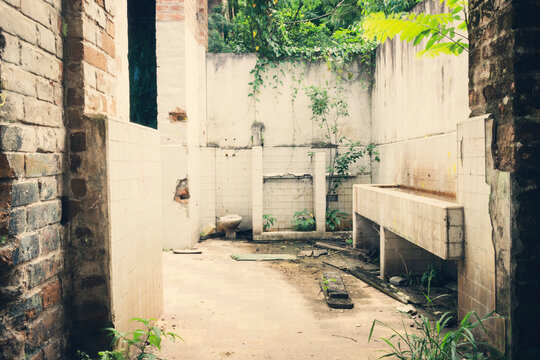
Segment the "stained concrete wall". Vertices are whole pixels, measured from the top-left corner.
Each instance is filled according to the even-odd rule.
[[[336,78],[325,64],[283,64],[274,69],[270,68],[263,73],[265,86],[257,97],[258,101],[249,96],[253,74],[249,73],[255,67],[256,55],[207,54],[207,102],[206,147],[203,160],[204,168],[215,168],[215,171],[205,170],[208,174],[203,182],[203,224],[215,222],[215,217],[236,213],[244,218],[239,228],[251,229],[251,160],[251,145],[257,145],[257,139],[253,140],[252,124],[256,121],[264,124],[263,141],[263,213],[275,215],[278,221],[274,229],[290,229],[294,212],[306,209],[313,211],[312,157],[308,154],[313,151],[327,152],[326,160],[328,166],[330,159],[329,150],[312,146],[326,141],[325,132],[311,118],[310,100],[305,94],[305,88],[313,85],[326,86],[327,81],[331,86]],[[339,119],[340,134],[367,145],[370,140],[370,101],[369,82],[360,76],[361,70],[355,65],[351,67],[352,80],[343,82],[343,94],[349,105],[349,116]],[[369,182],[370,161],[366,157],[351,167],[352,178],[343,183],[338,192],[339,201],[330,203],[330,208],[338,208],[350,213],[353,182]],[[273,80],[275,74],[280,82]]]
[[[415,53],[423,47],[393,39],[378,47],[376,57],[376,68],[374,78],[372,109],[372,141],[376,144],[381,155],[381,162],[373,167],[373,183],[398,183],[422,189],[448,193],[455,196],[457,172],[456,155],[456,124],[469,116],[468,99],[467,56],[441,56],[434,58],[417,58]],[[442,5],[437,1],[427,1],[418,5],[414,11],[420,12],[441,13]]]

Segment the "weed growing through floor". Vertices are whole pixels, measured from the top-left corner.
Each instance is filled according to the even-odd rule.
[[[330,281],[335,282],[337,282],[337,279],[333,278],[329,279],[327,279],[323,277],[322,276],[323,290],[323,291],[327,291],[328,290],[328,286],[327,286]]]
[[[414,322],[414,326],[419,329],[419,333],[409,333],[405,324],[403,334],[387,324],[378,320],[374,320],[369,334],[368,343],[372,338],[375,326],[379,324],[391,330],[393,334],[388,338],[380,338],[390,347],[390,351],[379,358],[393,357],[402,360],[456,360],[461,359],[480,360],[489,359],[481,349],[490,348],[486,343],[477,341],[471,330],[478,328],[487,333],[484,322],[489,319],[495,318],[493,312],[481,318],[473,311],[465,315],[458,328],[453,330],[445,331],[453,319],[449,312],[445,313],[436,322],[430,322],[428,318],[422,315],[417,318],[407,314]]]
[[[267,231],[274,226],[277,221],[277,218],[271,214],[263,214],[263,231]]]
[[[303,210],[295,212],[293,218],[292,225],[294,230],[301,231],[311,231],[315,230],[315,225],[316,225],[314,217],[312,212],[307,209],[303,209]]]
[[[99,357],[95,360],[140,360],[144,359],[155,360],[166,360],[153,353],[161,351],[161,343],[164,338],[169,338],[174,341],[178,339],[184,341],[180,336],[172,332],[166,332],[151,323],[157,319],[147,319],[136,317],[129,321],[140,323],[143,327],[131,332],[123,333],[113,328],[104,329],[110,333],[113,337],[112,346],[122,350],[102,351],[98,353]],[[93,360],[90,356],[82,352],[78,352],[79,356],[81,360]]]
[[[335,209],[331,209],[327,208],[326,213],[326,227],[332,231],[336,230],[341,225],[341,221],[346,219],[348,215],[348,213],[340,211],[341,210]]]

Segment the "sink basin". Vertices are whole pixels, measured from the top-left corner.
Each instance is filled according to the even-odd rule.
[[[464,231],[463,206],[456,203],[454,199],[440,194],[436,194],[404,188],[394,184],[355,184],[353,188],[353,212],[374,222],[416,245],[445,260],[457,260],[463,258]]]

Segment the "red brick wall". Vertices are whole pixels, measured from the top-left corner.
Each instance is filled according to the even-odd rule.
[[[184,12],[184,0],[156,0],[156,16],[158,21],[182,21],[185,19]]]
[[[65,133],[63,117],[63,93],[62,89],[63,71],[63,44],[61,34],[61,1],[29,0],[10,1],[0,0],[0,47],[4,47],[0,54],[0,74],[1,78],[0,97],[0,359],[53,359],[59,357],[65,346],[65,308],[62,299],[64,293],[62,289],[64,262],[64,227],[60,225],[61,211],[62,176],[65,150]]]
[[[156,13],[157,21],[186,21],[186,25],[192,30],[198,43],[206,47],[208,40],[208,2],[205,0],[156,0]]]
[[[65,74],[67,141],[68,157],[65,178],[66,187],[65,192],[66,198],[63,218],[67,228],[67,236],[71,245],[67,252],[70,294],[69,314],[70,344],[72,352],[79,349],[92,354],[109,346],[108,341],[103,335],[102,329],[112,325],[112,310],[110,290],[110,237],[109,226],[106,140],[107,118],[117,116],[115,91],[120,62],[116,60],[114,9],[114,2],[99,0],[78,0],[67,2],[65,17],[68,27],[66,43]]]

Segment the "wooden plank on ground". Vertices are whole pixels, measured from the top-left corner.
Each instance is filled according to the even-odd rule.
[[[339,272],[333,271],[327,271],[329,272],[324,272],[320,280],[320,286],[323,293],[326,301],[329,307],[333,308],[342,309],[351,309],[354,305],[351,300],[348,293],[347,289]]]

